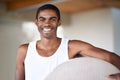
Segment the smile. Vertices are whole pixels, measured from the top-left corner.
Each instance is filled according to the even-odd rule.
[[[49,28],[43,28],[43,31],[45,32],[49,32],[53,29]]]

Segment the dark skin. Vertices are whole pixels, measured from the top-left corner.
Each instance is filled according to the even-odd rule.
[[[61,38],[58,38],[56,34],[57,28],[60,24],[61,26],[61,20],[59,20],[57,15],[56,14],[54,10],[53,10],[48,9],[44,10],[40,12],[39,13],[38,18],[35,22],[41,35],[40,34],[41,40],[38,40],[36,46],[37,52],[38,50],[39,55],[46,57],[48,57],[54,54],[54,53],[58,48],[61,42]],[[71,59],[77,54],[81,54],[79,55],[93,57],[101,59],[113,64],[114,65],[119,69],[120,69],[120,56],[117,55],[111,52],[95,47],[92,45],[88,43],[78,40],[70,40],[68,46],[68,51],[69,59]],[[25,80],[24,77],[25,77],[24,62],[26,55],[28,47],[29,44],[24,44],[20,46],[18,50],[16,61],[16,80]],[[115,74],[108,77],[115,80],[120,80],[120,73]]]

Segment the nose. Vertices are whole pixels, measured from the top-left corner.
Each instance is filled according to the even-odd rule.
[[[50,25],[50,21],[48,20],[45,21],[45,26],[49,26]]]

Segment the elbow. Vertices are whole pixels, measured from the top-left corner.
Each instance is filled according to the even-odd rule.
[[[109,54],[108,58],[108,62],[109,62],[115,66],[120,70],[120,56],[119,56],[114,53],[110,54]]]

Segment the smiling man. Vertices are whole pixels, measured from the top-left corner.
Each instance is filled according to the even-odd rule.
[[[119,69],[120,69],[120,56],[117,55],[113,53],[96,47],[88,43],[84,42],[80,40],[70,40],[63,38],[61,38],[57,37],[57,29],[61,24],[60,14],[59,9],[55,6],[51,4],[46,4],[38,8],[36,15],[36,19],[35,22],[39,30],[41,39],[37,41],[30,42],[29,44],[23,44],[19,47],[16,60],[16,80],[44,80],[44,79],[55,67],[64,62],[69,60],[70,59],[75,58],[73,57],[77,54],[79,54],[82,56],[86,56],[98,58],[106,61],[113,64],[114,65]],[[120,80],[120,73],[116,74],[109,77],[113,78],[117,80]]]

